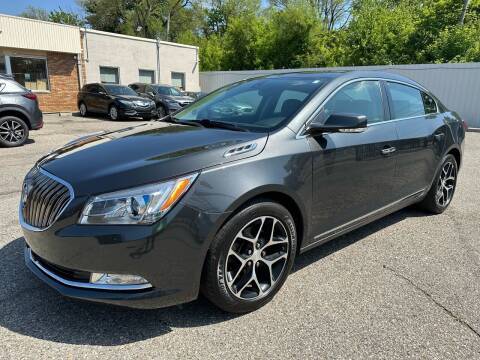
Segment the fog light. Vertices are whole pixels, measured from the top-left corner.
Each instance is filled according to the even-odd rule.
[[[150,285],[147,280],[140,276],[134,275],[115,274],[101,273],[92,273],[90,277],[90,281],[92,284],[113,285]]]

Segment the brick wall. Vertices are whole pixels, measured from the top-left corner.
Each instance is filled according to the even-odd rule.
[[[49,93],[37,93],[39,99],[40,107],[43,112],[69,112],[77,110],[76,100],[79,87],[78,78],[77,61],[74,54],[49,52],[47,55],[47,61],[50,91]]]

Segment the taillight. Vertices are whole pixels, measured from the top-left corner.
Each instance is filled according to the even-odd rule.
[[[37,95],[31,92],[27,92],[29,93],[22,94],[22,96],[31,100],[35,100],[37,99]]]
[[[462,120],[462,124],[465,131],[468,131],[468,123],[464,120]]]

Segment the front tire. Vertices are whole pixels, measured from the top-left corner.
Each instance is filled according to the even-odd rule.
[[[207,257],[203,275],[202,292],[209,300],[224,311],[236,313],[246,313],[257,309],[268,303],[280,289],[287,277],[293,265],[297,246],[297,238],[294,220],[286,208],[277,203],[268,201],[259,201],[248,205],[231,218],[220,230],[212,243]]]
[[[456,188],[458,169],[458,165],[456,159],[452,154],[447,154],[443,160],[439,172],[436,176],[434,181],[427,195],[419,204],[420,207],[425,210],[434,214],[441,214],[447,209],[451,202]]]
[[[157,108],[157,115],[159,119],[160,119],[164,118],[167,114],[167,111],[163,105],[158,105]]]
[[[13,116],[6,116],[0,119],[0,146],[7,147],[17,147],[23,145],[27,140],[29,135],[29,131],[28,127],[25,122],[21,119],[17,117]]]
[[[109,116],[110,120],[115,121],[120,120],[120,116],[118,110],[118,108],[114,105],[112,105],[109,109]]]

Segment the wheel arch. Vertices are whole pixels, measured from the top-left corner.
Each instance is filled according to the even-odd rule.
[[[460,149],[454,146],[448,150],[446,154],[451,154],[455,157],[457,164],[457,165],[459,169],[461,165],[462,155]]]
[[[6,107],[8,108],[0,108],[0,118],[2,118],[6,116],[14,116],[19,118],[25,122],[26,123],[29,130],[32,130],[31,123],[29,117],[25,112],[18,108]]]
[[[294,220],[297,233],[297,253],[298,253],[302,245],[304,239],[308,231],[307,228],[307,213],[302,201],[295,195],[282,186],[265,186],[250,191],[236,201],[231,204],[226,213],[227,215],[220,221],[220,225],[215,230],[215,234],[237,213],[250,204],[257,201],[270,201],[278,203],[286,208],[291,214]]]

